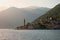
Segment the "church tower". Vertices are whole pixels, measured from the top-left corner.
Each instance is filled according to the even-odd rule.
[[[24,27],[26,22],[26,21],[24,17]]]

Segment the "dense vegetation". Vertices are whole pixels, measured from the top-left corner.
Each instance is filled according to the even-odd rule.
[[[36,19],[35,21],[41,18],[45,18],[54,17],[59,17],[60,19],[60,4],[57,5],[53,8],[50,10],[45,14]]]

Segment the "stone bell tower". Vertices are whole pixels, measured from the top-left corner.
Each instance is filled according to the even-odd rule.
[[[26,21],[24,17],[24,27],[26,22]]]

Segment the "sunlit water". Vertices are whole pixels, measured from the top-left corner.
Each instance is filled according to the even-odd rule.
[[[17,30],[5,29],[0,29],[0,40],[60,40],[60,30]]]

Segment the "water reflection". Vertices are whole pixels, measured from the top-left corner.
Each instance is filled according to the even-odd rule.
[[[60,40],[60,30],[16,30],[4,29],[0,29],[0,40]]]

